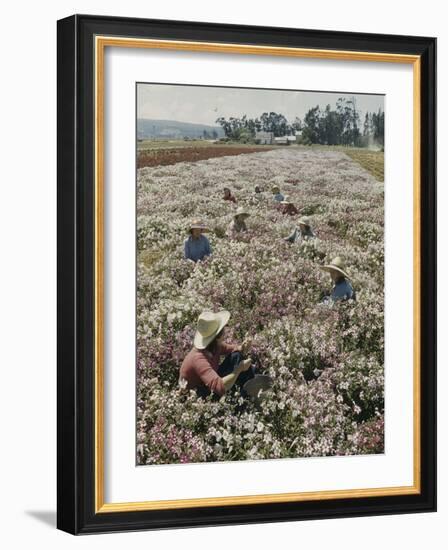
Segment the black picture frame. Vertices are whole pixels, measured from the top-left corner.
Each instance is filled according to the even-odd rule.
[[[58,268],[58,354],[57,413],[58,457],[57,528],[73,534],[218,525],[242,524],[436,511],[436,124],[436,38],[248,26],[178,21],[149,20],[83,15],[75,15],[58,21],[58,87],[57,91],[58,137]],[[420,130],[421,155],[420,159],[421,281],[420,349],[421,373],[420,444],[421,474],[419,494],[271,503],[152,510],[118,511],[97,513],[95,509],[95,381],[94,370],[95,354],[94,329],[95,199],[94,40],[96,35],[284,47],[398,54],[419,56],[421,65],[420,108],[421,119]]]

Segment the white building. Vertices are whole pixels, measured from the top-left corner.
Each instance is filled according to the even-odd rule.
[[[274,143],[274,136],[273,132],[257,131],[256,130],[255,139],[256,141],[261,144],[270,144]]]
[[[296,142],[296,138],[295,134],[294,136],[289,135],[291,136],[287,136],[275,137],[274,139],[275,144],[281,145],[283,144],[287,144],[294,143]]]

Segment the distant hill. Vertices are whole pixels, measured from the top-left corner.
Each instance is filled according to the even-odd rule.
[[[204,137],[210,139],[224,137],[224,132],[220,126],[214,126],[168,120],[137,119],[137,136],[139,139],[158,138],[170,138],[181,139],[185,137],[192,138],[197,138]]]

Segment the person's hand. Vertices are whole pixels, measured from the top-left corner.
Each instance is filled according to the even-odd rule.
[[[247,359],[242,361],[238,364],[238,368],[239,372],[242,372],[246,371],[250,368],[251,364],[251,359]]]
[[[240,347],[241,352],[243,355],[247,355],[252,345],[252,341],[250,338],[246,338],[243,342]]]

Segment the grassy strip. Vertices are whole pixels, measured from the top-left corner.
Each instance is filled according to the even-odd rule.
[[[327,151],[330,150],[338,151],[344,153],[360,165],[371,174],[380,182],[384,182],[384,151],[379,151],[371,150],[367,148],[363,148],[340,146],[313,145],[307,146],[299,145],[300,148],[304,150],[310,149]]]
[[[384,182],[384,152],[378,151],[373,151],[366,149],[348,148],[344,148],[344,152],[353,160],[359,164],[370,173],[379,181]]]

